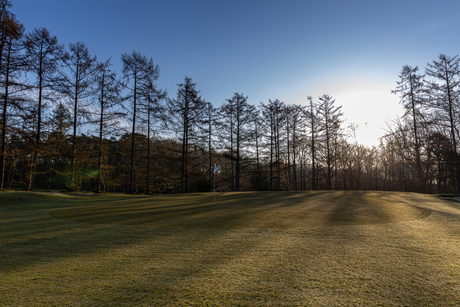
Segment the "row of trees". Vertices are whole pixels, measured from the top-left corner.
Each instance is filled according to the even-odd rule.
[[[248,103],[248,97],[241,93],[236,93],[217,108],[202,98],[193,80],[187,76],[179,85],[175,98],[169,97],[165,89],[158,89],[159,68],[152,59],[138,52],[121,55],[121,76],[112,70],[112,60],[101,61],[91,55],[84,43],[78,42],[65,47],[43,27],[26,33],[23,26],[10,11],[12,1],[0,0],[0,76],[1,108],[0,189],[13,187],[51,189],[168,193],[212,190],[214,164],[218,164],[217,187],[221,191],[261,190],[356,189],[408,190],[424,192],[458,192],[460,184],[460,169],[457,151],[460,83],[459,58],[443,55],[428,65],[424,75],[419,75],[417,67],[404,66],[393,93],[400,95],[406,114],[388,125],[388,134],[381,139],[380,146],[371,148],[361,145],[356,139],[356,125],[344,127],[342,109],[331,96],[307,97],[305,105],[288,104],[276,99],[254,105]],[[89,133],[81,134],[82,127],[88,127]]]
[[[391,132],[383,140],[383,146],[386,150],[387,158],[394,164],[400,164],[399,177],[405,188],[410,184],[410,189],[423,192],[430,191],[460,193],[460,161],[457,147],[459,135],[460,95],[460,60],[458,56],[452,57],[441,53],[436,60],[427,64],[424,74],[419,73],[419,67],[404,66],[399,77],[396,88],[393,92],[400,95],[402,104],[406,111],[404,116],[394,121],[389,127]]]

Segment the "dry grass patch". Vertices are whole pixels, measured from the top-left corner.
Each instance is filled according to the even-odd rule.
[[[331,306],[350,305],[373,306],[395,305],[400,306],[456,306],[460,304],[460,208],[455,200],[444,200],[433,196],[408,193],[360,192],[290,192],[286,193],[231,193],[219,195],[216,203],[212,203],[212,194],[157,196],[127,200],[115,198],[81,198],[84,203],[68,202],[23,208],[13,205],[0,207],[0,305],[63,305],[86,306],[102,305],[189,306]]]

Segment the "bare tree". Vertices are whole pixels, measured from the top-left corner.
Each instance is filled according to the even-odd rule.
[[[292,149],[292,154],[293,162],[292,160],[293,178],[293,189],[296,190],[298,189],[297,174],[297,166],[299,147],[299,143],[302,138],[301,130],[305,129],[304,116],[305,109],[299,105],[289,105],[290,113],[290,120],[286,123],[291,127],[292,133],[292,139],[291,143]]]
[[[93,123],[98,124],[99,132],[98,166],[98,180],[97,191],[101,192],[105,191],[104,177],[103,172],[103,141],[108,128],[112,128],[118,124],[118,120],[122,118],[125,114],[119,110],[122,103],[121,91],[123,85],[117,77],[115,72],[110,69],[112,65],[110,58],[108,61],[98,63],[95,73],[95,84],[93,97],[93,103],[96,107],[99,113],[95,115]]]
[[[36,112],[37,115],[36,126],[35,145],[33,149],[31,171],[29,175],[28,190],[32,189],[32,184],[36,162],[40,149],[40,145],[42,130],[42,117],[43,109],[46,108],[46,102],[53,100],[53,94],[50,90],[52,86],[51,80],[56,71],[58,63],[64,54],[64,49],[63,45],[59,45],[56,37],[50,35],[49,31],[45,28],[36,28],[25,36],[25,44],[28,68],[36,77],[36,82],[35,87],[38,92]]]
[[[165,124],[181,137],[181,191],[183,193],[188,193],[188,188],[189,148],[191,138],[198,128],[204,112],[206,104],[199,94],[199,91],[196,90],[196,83],[193,83],[191,78],[186,76],[184,80],[184,83],[178,84],[177,99],[167,99],[167,117],[165,120]]]
[[[341,106],[337,107],[334,106],[335,102],[335,99],[328,95],[322,95],[319,99],[318,111],[320,115],[321,123],[320,128],[323,140],[322,149],[323,147],[323,155],[326,166],[326,189],[332,189],[332,168],[335,161],[335,155],[333,151],[333,143],[335,136],[338,132],[340,127],[342,113],[341,110]]]
[[[151,133],[155,126],[160,122],[164,121],[164,107],[161,102],[166,98],[167,94],[166,90],[158,89],[155,83],[151,79],[143,90],[143,96],[144,98],[140,100],[140,106],[139,111],[145,115],[143,122],[147,124],[147,151],[146,158],[147,162],[146,179],[146,193],[150,193],[150,172],[151,166],[150,160],[151,152]]]
[[[281,189],[281,150],[282,134],[281,130],[285,119],[284,113],[285,103],[276,99],[274,100],[269,100],[267,104],[261,103],[264,127],[265,131],[269,132],[269,155],[270,159],[269,170],[270,190],[275,190],[274,184],[276,184],[276,190]],[[273,181],[276,177],[276,182]]]
[[[456,193],[460,193],[460,173],[459,156],[457,152],[456,123],[458,116],[459,109],[460,85],[460,58],[457,56],[451,57],[444,54],[440,54],[437,61],[427,64],[426,73],[429,76],[434,78],[434,80],[428,81],[427,84],[428,89],[432,102],[432,107],[441,111],[446,119],[448,128],[450,132],[451,144],[451,150],[455,158],[454,166],[456,183]]]
[[[247,102],[248,97],[239,93],[235,93],[221,108],[220,111],[222,118],[221,122],[223,141],[227,143],[226,149],[230,151],[228,154],[231,164],[231,171],[232,175],[231,184],[231,190],[235,191],[239,191],[240,187],[240,176],[241,176],[243,144],[248,141],[250,134],[248,128],[251,118],[252,107]],[[235,162],[235,167],[232,166]]]
[[[122,71],[125,82],[126,89],[128,90],[128,98],[131,102],[133,107],[132,110],[133,117],[132,122],[131,145],[130,164],[130,193],[134,194],[134,174],[135,142],[136,122],[139,100],[142,99],[146,88],[152,83],[158,79],[159,75],[159,69],[158,65],[154,65],[152,57],[149,59],[145,56],[140,54],[139,52],[134,51],[130,54],[122,53],[121,60],[123,65],[123,69]]]
[[[71,179],[70,186],[73,191],[78,188],[75,178],[76,165],[77,145],[77,129],[82,117],[85,112],[86,101],[92,94],[92,87],[94,80],[94,74],[96,67],[96,57],[91,56],[85,44],[81,42],[69,43],[69,51],[64,55],[61,68],[57,70],[57,77],[53,81],[54,88],[69,98],[73,108],[73,129],[72,140],[71,163]]]
[[[17,95],[23,88],[22,84],[17,82],[17,78],[24,66],[24,61],[20,53],[22,48],[21,40],[24,30],[23,25],[7,9],[12,6],[10,1],[5,0],[0,2],[0,75],[2,108],[1,125],[0,171],[0,190],[3,190],[4,180],[4,174],[6,166],[6,148],[7,143],[8,115],[10,106],[14,107],[18,105]]]
[[[421,192],[424,190],[424,184],[422,174],[421,156],[420,149],[420,144],[418,132],[418,120],[421,116],[419,108],[423,105],[425,89],[423,79],[424,76],[417,74],[418,68],[417,66],[413,68],[407,65],[402,67],[402,71],[399,76],[401,81],[397,81],[397,88],[391,92],[395,94],[400,94],[401,103],[406,110],[406,114],[410,113],[412,117],[414,141],[415,141],[416,169],[416,182],[417,190]]]
[[[318,134],[319,127],[318,108],[317,104],[313,102],[312,96],[308,96],[307,99],[310,103],[309,108],[305,112],[305,114],[310,121],[309,125],[311,136],[311,153],[312,157],[311,159],[312,165],[311,170],[312,168],[312,190],[318,189],[318,185],[316,179],[317,172],[316,165],[316,150],[317,148],[316,141]]]
[[[204,111],[204,115],[202,125],[202,133],[205,139],[206,146],[208,157],[208,178],[209,182],[212,182],[213,174],[213,150],[214,152],[213,146],[214,140],[213,136],[217,133],[213,130],[216,125],[217,109],[213,107],[213,106],[210,102],[206,102],[206,106]]]

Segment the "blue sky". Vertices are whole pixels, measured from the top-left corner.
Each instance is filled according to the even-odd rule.
[[[59,0],[13,0],[13,11],[29,32],[35,27],[45,27],[64,44],[81,41],[101,60],[111,57],[116,71],[121,72],[120,55],[136,50],[152,58],[160,68],[159,86],[167,89],[171,97],[176,95],[177,84],[181,83],[186,75],[192,77],[203,98],[218,107],[235,92],[245,93],[251,105],[277,98],[287,103],[306,104],[306,96],[311,95],[316,99],[324,93],[336,97],[336,104],[341,105],[348,124],[352,122],[359,125],[358,141],[367,145],[377,144],[376,138],[384,134],[385,122],[403,113],[398,97],[391,93],[403,65],[420,66],[422,73],[427,63],[433,61],[441,52],[453,56],[460,53],[460,0],[414,1],[333,0],[311,1],[288,0],[284,1],[152,0],[148,1],[92,0],[67,1]]]

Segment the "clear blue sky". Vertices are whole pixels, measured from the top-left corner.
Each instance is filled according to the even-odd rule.
[[[390,94],[403,65],[420,66],[421,70],[441,53],[453,56],[460,53],[460,0],[413,1],[371,0],[272,1],[268,0],[251,1],[187,0],[90,0],[13,0],[13,11],[29,32],[35,27],[45,27],[63,43],[82,41],[100,61],[111,57],[117,71],[121,72],[120,55],[136,50],[152,58],[160,68],[159,86],[167,88],[170,96],[176,96],[177,83],[181,83],[186,75],[192,77],[203,98],[218,107],[236,91],[249,96],[249,103],[255,104],[277,98],[287,103],[306,104],[306,96],[311,95],[316,99],[324,93],[336,98],[336,105],[342,105],[347,124],[351,122],[361,125],[357,140],[368,145],[377,144],[376,137],[384,134],[385,121],[403,113],[398,97]]]

